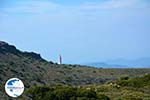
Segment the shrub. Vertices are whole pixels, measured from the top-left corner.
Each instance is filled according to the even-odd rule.
[[[55,91],[53,92],[54,94],[58,99],[59,100],[70,100],[70,98],[76,95],[76,93],[74,89],[72,88],[67,88],[69,87],[66,88],[53,90]]]
[[[103,94],[99,94],[98,96],[98,100],[110,100],[108,96],[107,98],[107,96]]]
[[[129,77],[125,75],[125,76],[120,77],[120,80],[128,80],[129,78]]]
[[[27,96],[33,100],[108,100],[110,99],[106,96],[102,94],[99,94],[99,95],[93,90],[92,89],[80,88],[68,86],[56,86],[52,88],[44,86],[39,86],[31,88],[27,91]]]
[[[80,89],[78,89],[77,94],[79,97],[83,97],[92,98],[96,98],[97,96],[95,91],[93,90]]]
[[[140,77],[129,79],[125,77],[122,78],[116,82],[118,84],[122,86],[130,86],[138,88],[141,87],[146,86],[150,86],[150,74],[148,74],[142,77]]]
[[[45,97],[46,93],[51,90],[50,89],[49,87],[41,86],[36,86],[38,87],[34,87],[28,90],[27,92],[28,96],[32,98],[34,100],[40,100]]]

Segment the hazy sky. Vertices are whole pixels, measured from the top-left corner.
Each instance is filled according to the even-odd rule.
[[[8,42],[15,45],[19,49],[25,51],[33,51],[41,54],[43,58],[48,60],[57,61],[58,55],[61,54],[63,59],[63,63],[73,63],[94,62],[120,58],[127,59],[134,59],[142,57],[150,57],[150,0],[73,0],[12,0],[0,0],[0,40]]]

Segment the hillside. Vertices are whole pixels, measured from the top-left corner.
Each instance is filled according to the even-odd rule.
[[[33,87],[24,92],[27,97],[21,97],[21,100],[27,98],[25,99],[36,100],[75,100],[150,100],[150,73],[148,76],[148,74],[143,76],[134,78],[130,78],[126,76],[122,77],[119,79],[111,83],[100,85],[91,85],[80,87],[62,86],[54,86],[56,87],[48,86],[39,86]],[[42,93],[40,92],[43,91]]]
[[[63,64],[59,65],[50,61],[50,62],[43,59],[39,54],[32,52],[24,52],[19,50],[14,46],[2,41],[0,43],[0,91],[0,96],[1,96],[5,95],[4,90],[4,85],[6,81],[10,78],[15,77],[19,78],[23,81],[26,88],[39,85],[50,85],[48,84],[54,85],[58,84],[76,86],[83,85],[96,84],[100,84],[107,83],[111,81],[115,80],[122,76],[126,75],[132,77],[140,76],[144,74],[149,73],[150,75],[150,69],[111,69],[95,68],[86,66],[74,65]]]

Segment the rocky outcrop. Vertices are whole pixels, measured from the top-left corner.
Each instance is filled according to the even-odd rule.
[[[33,59],[40,60],[45,60],[40,56],[41,55],[33,52],[22,52],[15,47],[16,46],[10,45],[7,43],[3,41],[0,41],[0,53],[10,53],[16,55],[22,56],[29,57]]]

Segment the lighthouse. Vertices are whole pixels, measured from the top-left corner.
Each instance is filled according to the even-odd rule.
[[[62,59],[61,55],[59,55],[58,62],[58,64],[62,64]]]

